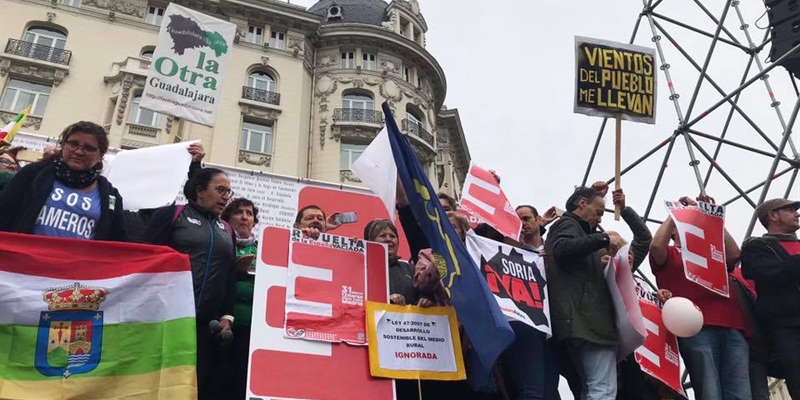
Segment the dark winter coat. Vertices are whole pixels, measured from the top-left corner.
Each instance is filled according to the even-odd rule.
[[[0,231],[30,234],[33,232],[37,219],[42,208],[51,194],[55,181],[55,167],[53,163],[44,161],[27,165],[18,171],[0,194]],[[119,241],[127,241],[127,233],[124,222],[122,197],[116,188],[103,176],[98,176],[97,181],[101,203],[101,214],[96,226],[94,240]],[[112,205],[109,200],[112,196],[116,199]]]
[[[798,240],[790,237],[781,238],[767,234],[762,237],[752,237],[744,242],[741,251],[742,272],[744,277],[755,281],[757,296],[757,307],[762,321],[766,322],[770,329],[785,327],[800,327],[800,255],[790,255],[779,242],[783,240]]]
[[[545,246],[548,262],[548,279],[551,317],[555,338],[560,341],[567,339],[582,339],[599,345],[617,345],[618,333],[615,326],[615,315],[611,296],[603,274],[603,265],[598,251],[609,246],[610,240],[607,234],[593,231],[588,223],[569,211],[552,225]]]

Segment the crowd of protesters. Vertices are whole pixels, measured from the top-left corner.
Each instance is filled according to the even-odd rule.
[[[192,162],[183,192],[189,204],[135,212],[123,212],[123,199],[111,183],[101,175],[103,157],[109,146],[107,132],[97,124],[81,121],[67,127],[60,136],[58,148],[36,162],[20,167],[16,147],[0,151],[0,231],[91,240],[131,241],[168,246],[189,256],[193,278],[197,328],[197,369],[200,399],[245,399],[257,244],[253,231],[260,211],[250,199],[236,198],[227,175],[223,170],[200,167],[205,152],[200,144],[191,145]],[[474,228],[476,233],[538,254],[546,260],[553,338],[519,322],[510,323],[517,338],[499,359],[493,385],[487,392],[473,390],[467,382],[423,382],[424,399],[559,399],[558,387],[559,375],[566,377],[575,399],[677,399],[681,396],[642,372],[632,354],[617,362],[618,335],[612,298],[603,275],[604,266],[628,241],[616,232],[603,231],[600,225],[606,209],[607,184],[599,182],[566,195],[565,212],[559,216],[554,206],[541,215],[534,206],[522,205],[515,210],[523,225],[519,238],[507,238],[486,224]],[[800,201],[773,198],[757,206],[757,217],[768,233],[747,239],[740,247],[725,230],[725,253],[732,290],[730,298],[716,295],[687,280],[682,267],[681,241],[674,221],[668,217],[653,235],[634,209],[626,205],[623,191],[612,191],[612,201],[633,233],[628,256],[635,270],[648,258],[662,301],[674,296],[689,298],[704,314],[704,327],[693,337],[679,338],[679,348],[697,400],[768,400],[767,376],[783,378],[793,399],[800,400],[800,242],[796,236],[800,225]],[[422,306],[449,305],[427,242],[400,187],[397,198],[398,220],[411,249],[411,260],[400,260],[398,227],[390,220],[374,220],[365,225],[363,238],[387,245],[391,303]],[[313,238],[338,227],[336,218],[316,205],[307,205],[298,211],[294,227]],[[457,201],[442,193],[438,199],[462,242],[471,226],[457,211]],[[400,400],[419,398],[417,383],[398,381],[397,393]],[[695,199],[686,196],[678,200],[685,205],[696,205]],[[703,195],[696,200],[714,203],[712,198]]]

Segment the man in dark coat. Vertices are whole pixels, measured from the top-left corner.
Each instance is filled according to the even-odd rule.
[[[607,248],[609,254],[616,254],[617,246],[606,233],[596,231],[605,210],[604,192],[582,186],[566,202],[566,214],[551,227],[545,246],[547,256],[551,301],[550,305],[554,336],[566,350],[580,378],[582,390],[587,400],[614,399],[617,391],[616,350],[618,337],[612,300],[604,276],[599,250]]]

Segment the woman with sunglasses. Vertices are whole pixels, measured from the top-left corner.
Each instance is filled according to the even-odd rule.
[[[30,164],[19,170],[0,194],[0,231],[92,240],[126,241],[127,236],[123,218],[122,197],[106,178],[100,175],[103,166],[102,159],[109,146],[107,132],[100,126],[91,122],[81,121],[68,126],[62,133],[59,140],[60,150],[38,162]]]
[[[236,289],[235,236],[229,224],[220,218],[233,196],[230,179],[222,170],[211,168],[197,170],[185,185],[183,192],[189,204],[163,207],[156,210],[145,229],[144,238],[145,243],[168,246],[189,256],[192,272],[196,313],[197,356],[198,400],[226,398],[220,391],[222,377],[226,375],[221,369],[224,359],[220,345],[231,342]]]

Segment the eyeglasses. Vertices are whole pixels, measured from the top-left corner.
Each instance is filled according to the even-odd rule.
[[[217,187],[213,189],[219,194],[224,197],[233,197],[234,193],[234,191],[230,188],[229,188],[222,186],[217,186]]]
[[[10,167],[14,170],[16,170],[18,166],[14,161],[6,159],[0,159],[0,165],[2,165]]]
[[[76,151],[80,148],[87,153],[94,153],[100,150],[99,148],[94,146],[88,145],[81,145],[79,141],[75,140],[68,140],[64,142],[64,143],[68,149],[72,151]]]

